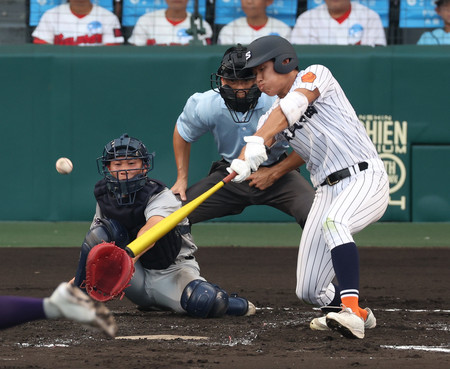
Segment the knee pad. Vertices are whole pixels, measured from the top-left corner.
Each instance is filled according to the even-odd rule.
[[[100,243],[105,242],[115,242],[116,245],[123,248],[129,243],[129,236],[127,230],[118,221],[111,219],[101,219],[97,218],[95,221],[96,224],[90,229],[86,235],[85,239],[85,243],[91,247],[91,248]]]
[[[180,303],[184,310],[190,315],[195,317],[206,318],[218,317],[222,316],[227,312],[229,301],[228,294],[219,287],[203,280],[193,280],[185,288],[182,294]]]

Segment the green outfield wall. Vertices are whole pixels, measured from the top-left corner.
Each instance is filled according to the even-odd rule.
[[[155,169],[150,174],[171,186],[176,178],[175,163],[172,148],[172,135],[174,124],[187,99],[192,93],[210,89],[210,73],[215,71],[226,48],[222,46],[200,47],[138,47],[124,46],[99,48],[61,47],[45,45],[25,45],[21,46],[0,46],[0,117],[2,132],[0,150],[2,163],[0,220],[86,221],[92,218],[95,204],[92,189],[99,177],[95,162],[106,142],[125,132],[142,139],[155,154]],[[390,205],[382,220],[388,221],[450,222],[450,202],[448,186],[450,182],[450,111],[449,106],[450,66],[450,46],[423,47],[400,45],[381,48],[324,46],[297,46],[302,68],[318,63],[329,67],[346,92],[385,163],[391,183]],[[192,147],[189,184],[193,183],[207,174],[211,162],[219,158],[211,136],[205,136]],[[240,215],[220,219],[226,221],[250,221],[284,222],[293,220],[276,210],[264,207],[252,207]],[[62,156],[70,157],[74,164],[73,174],[62,176],[55,171],[55,160]]]

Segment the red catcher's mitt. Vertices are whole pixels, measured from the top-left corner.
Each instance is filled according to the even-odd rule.
[[[122,249],[117,246],[113,243],[108,243],[104,242],[92,248],[88,255],[86,266],[86,277],[85,286],[86,290],[91,297],[98,301],[108,301],[116,297],[122,298],[124,294],[123,290],[128,286],[135,270],[132,258]]]

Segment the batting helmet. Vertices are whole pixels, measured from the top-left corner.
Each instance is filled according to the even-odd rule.
[[[234,89],[230,86],[226,84],[222,84],[222,78],[230,80],[252,80],[256,78],[251,69],[245,69],[246,61],[245,56],[247,49],[240,44],[226,50],[221,63],[216,73],[211,74],[211,88],[221,95],[235,122],[248,122],[250,119],[261,93],[256,84],[252,85],[249,89]],[[244,113],[249,112],[242,121],[237,115],[236,112]]]
[[[294,48],[291,43],[284,38],[279,36],[270,35],[259,38],[250,43],[247,47],[248,50],[246,54],[246,64],[245,68],[248,69],[258,66],[270,60],[274,60],[274,69],[277,73],[286,74],[298,67],[298,58]],[[286,64],[282,64],[286,59],[290,61]]]
[[[103,155],[97,159],[97,165],[99,173],[104,176],[108,190],[113,193],[119,205],[129,205],[134,203],[136,192],[143,188],[148,179],[147,174],[153,167],[153,163],[154,153],[149,153],[146,147],[140,140],[128,136],[128,134],[123,134],[118,138],[111,141],[104,148]],[[120,180],[117,178],[116,173],[109,170],[109,165],[111,161],[124,160],[130,160],[132,159],[138,159],[142,160],[142,166],[139,174],[135,174],[137,169],[133,169],[133,174],[128,170],[121,170],[117,172],[126,172],[126,179]]]

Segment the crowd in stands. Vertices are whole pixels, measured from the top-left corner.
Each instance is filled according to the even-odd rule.
[[[217,43],[223,45],[248,44],[257,38],[267,35],[280,35],[294,44],[358,45],[383,46],[387,44],[385,27],[378,13],[357,1],[345,0],[328,0],[299,14],[292,27],[276,17],[268,15],[267,8],[273,4],[274,0],[240,0],[240,7],[244,15],[235,19],[220,27],[208,23],[195,8],[193,13],[187,10],[189,0],[165,0],[165,7],[155,10],[147,9],[130,28],[130,34],[125,36],[122,21],[123,0],[112,0],[113,6],[110,10],[96,4],[94,0],[71,0],[67,3],[63,3],[48,10],[41,16],[37,25],[32,34],[33,43],[41,44],[77,45],[82,46],[113,45],[128,44],[138,46],[165,45],[183,45],[192,44],[194,39],[197,44],[208,45]],[[450,44],[450,0],[436,0],[436,13],[443,21],[444,27],[433,29],[423,34],[417,44]]]

